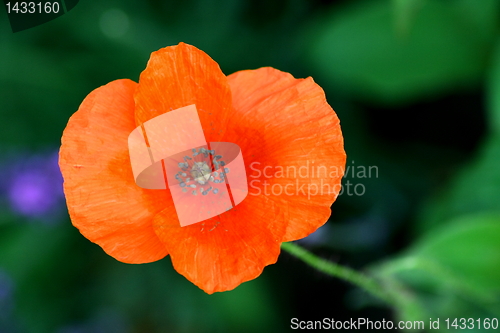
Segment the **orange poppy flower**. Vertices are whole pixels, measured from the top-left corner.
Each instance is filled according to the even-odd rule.
[[[107,254],[124,263],[149,263],[170,256],[175,269],[207,293],[229,290],[260,275],[265,266],[275,263],[280,252],[280,244],[306,237],[326,222],[331,213],[330,207],[338,195],[346,157],[338,118],[326,101],[323,90],[310,78],[297,80],[289,74],[270,68],[240,71],[226,77],[215,61],[202,51],[190,45],[181,44],[154,51],[137,84],[129,79],[116,80],[94,90],[84,100],[76,113],[72,115],[63,134],[59,163],[64,179],[64,190],[72,223],[86,238],[102,247]],[[207,142],[233,142],[241,148],[249,186],[248,195],[240,204],[222,214],[203,222],[181,227],[172,200],[170,190],[150,190],[139,187],[134,181],[128,147],[128,136],[137,126],[164,113],[192,104],[196,106]]]

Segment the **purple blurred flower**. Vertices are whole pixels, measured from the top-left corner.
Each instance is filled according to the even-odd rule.
[[[11,209],[18,214],[32,218],[52,219],[57,217],[62,211],[64,199],[62,186],[63,180],[58,165],[58,152],[47,155],[40,155],[17,157],[11,164],[10,162],[6,171],[8,180],[4,185],[8,202]]]

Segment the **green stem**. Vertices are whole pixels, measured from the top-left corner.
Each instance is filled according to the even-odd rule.
[[[377,298],[393,306],[397,306],[396,301],[391,294],[385,292],[381,285],[376,280],[357,271],[320,258],[311,253],[305,249],[291,242],[282,243],[282,249],[294,256],[300,259],[314,268],[326,274],[343,279],[363,289]]]

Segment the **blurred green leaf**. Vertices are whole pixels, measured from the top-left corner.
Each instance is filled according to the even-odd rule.
[[[228,326],[228,331],[249,332],[255,332],[272,331],[276,332],[280,331],[284,328],[274,319],[278,317],[278,312],[275,301],[270,296],[270,291],[261,279],[244,283],[233,291],[215,294],[211,298],[212,304],[218,307],[224,315],[220,317],[220,321],[225,321]]]
[[[344,9],[335,12],[313,31],[312,42],[310,50],[310,62],[318,69],[318,75],[334,83],[340,89],[345,89],[350,93],[384,103],[395,103],[406,102],[420,97],[438,94],[451,89],[473,85],[481,78],[488,56],[494,34],[499,2],[495,0],[485,0],[477,7],[477,2],[468,0],[452,1],[438,1],[434,0],[425,2],[416,15],[408,34],[401,36],[394,27],[394,9],[390,1],[350,2]],[[411,4],[407,4],[403,12],[408,12]]]
[[[416,257],[433,261],[449,270],[462,280],[477,289],[486,292],[500,293],[500,250],[500,214],[475,214],[459,218],[448,225],[422,238],[410,252]]]
[[[422,6],[425,0],[392,0],[394,8],[395,16],[395,21],[397,32],[402,35],[409,33],[410,27]]]
[[[487,108],[489,119],[488,125],[490,130],[496,133],[500,132],[500,42],[498,42],[496,49],[493,54],[491,68],[489,74],[487,89],[487,96],[488,108]]]
[[[500,316],[500,251],[500,214],[476,214],[456,219],[430,234],[426,235],[400,257],[377,267],[372,270],[390,287],[400,284],[404,286],[402,293],[408,293],[408,302],[420,303],[430,316],[443,318],[464,316],[471,317]],[[408,317],[403,313],[400,317]]]
[[[67,305],[71,301],[66,292],[72,284],[71,275],[77,268],[77,262],[67,261],[65,250],[72,247],[72,239],[73,235],[69,226],[61,226],[51,227],[36,224],[32,225],[18,225],[3,227],[2,232],[0,254],[0,267],[4,268],[8,274],[12,276],[15,282],[16,314],[23,318],[22,323],[23,332],[51,332],[57,324],[61,322],[71,314],[71,309]]]
[[[159,332],[168,331],[191,332],[258,332],[274,327],[276,332],[281,331],[276,320],[279,315],[275,301],[268,296],[268,289],[265,278],[247,282],[239,286],[235,290],[208,295],[175,271],[171,265],[170,260],[166,259],[153,263],[142,265],[128,265],[118,262],[110,257],[104,259],[99,269],[91,290],[94,291],[93,300],[119,310],[133,323],[140,323],[152,331]],[[137,304],[142,304],[142,308],[137,308]]]
[[[427,232],[440,224],[453,222],[452,219],[466,214],[494,211],[500,212],[500,173],[498,172],[500,163],[500,136],[494,135],[487,139],[483,145],[481,150],[475,160],[458,172],[455,178],[447,188],[430,201],[422,210],[418,220],[417,229],[418,232]]]

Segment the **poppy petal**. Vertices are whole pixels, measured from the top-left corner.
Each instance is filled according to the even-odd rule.
[[[169,205],[173,205],[168,192],[142,189],[136,185],[133,177],[128,150],[128,136],[135,127],[133,94],[137,86],[135,82],[128,80],[118,80],[96,89],[87,96],[76,113],[72,115],[63,134],[59,163],[64,179],[64,190],[72,223],[85,237],[101,246],[108,254],[120,261],[128,263],[142,263],[156,261],[167,255],[167,251],[154,232],[152,225],[154,215]]]
[[[233,96],[234,113],[229,122],[224,140],[236,143],[242,148],[249,181],[249,193],[260,193],[275,201],[284,213],[282,222],[288,225],[283,241],[290,241],[306,237],[327,221],[331,213],[330,207],[337,197],[344,170],[346,157],[343,146],[343,140],[339,120],[332,108],[327,103],[324,92],[311,78],[303,79],[296,79],[291,75],[272,68],[241,71],[228,76]]]
[[[146,68],[140,75],[139,86],[135,94],[137,124],[141,124],[155,117],[170,111],[193,104],[196,105],[206,140],[214,142],[218,141],[226,126],[228,116],[232,109],[231,92],[226,77],[222,72],[218,64],[204,52],[191,45],[180,43],[179,45],[167,47],[152,53]]]
[[[232,209],[220,215],[205,221],[180,228],[179,222],[173,222],[171,217],[176,215],[174,209],[168,208],[155,216],[154,224],[155,230],[169,252],[174,268],[189,280],[209,294],[233,289],[243,282],[254,279],[261,274],[265,266],[275,263],[279,255],[281,240],[285,231],[286,225],[278,222],[281,214],[277,205],[266,196],[248,196],[245,200]],[[278,217],[276,220],[270,217]]]

